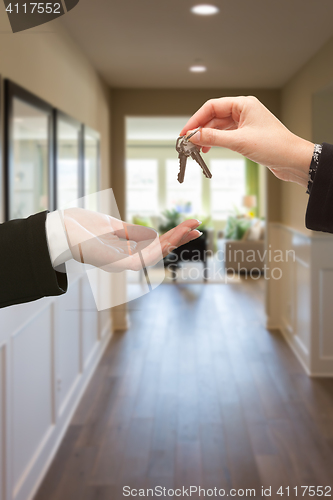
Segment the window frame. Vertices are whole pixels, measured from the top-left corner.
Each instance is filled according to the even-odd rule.
[[[214,168],[213,162],[236,161],[243,162],[244,186],[244,192],[243,197],[245,195],[247,190],[246,179],[246,159],[240,156],[239,158],[210,158],[210,168],[213,174],[215,166]],[[209,196],[210,200],[210,214],[211,218],[215,221],[226,222],[230,214],[225,216],[225,218],[220,218],[215,214],[219,213],[213,209],[213,196],[214,192],[222,191],[218,188],[213,189],[213,183],[210,187],[210,192]]]
[[[35,108],[47,114],[48,118],[48,203],[47,210],[51,211],[55,209],[54,173],[55,169],[54,150],[55,152],[54,133],[54,108],[48,103],[37,96],[9,79],[5,79],[4,84],[5,93],[4,120],[4,134],[5,138],[4,145],[4,150],[5,165],[4,172],[5,194],[5,221],[11,220],[10,207],[11,195],[11,171],[13,167],[13,141],[14,119],[14,113],[13,106],[15,98],[30,106]]]
[[[54,152],[54,203],[55,209],[58,209],[58,179],[59,181],[58,164],[59,152],[58,135],[59,121],[61,120],[68,124],[72,126],[77,127],[78,131],[78,173],[77,171],[78,179],[78,188],[77,199],[81,199],[84,195],[84,161],[83,134],[83,130],[84,126],[81,122],[64,112],[58,109],[54,109],[54,145],[55,143]]]
[[[82,190],[83,196],[87,195],[86,191],[85,178],[85,164],[84,166],[85,158],[85,151],[86,133],[88,132],[93,138],[97,140],[97,177],[96,181],[97,189],[97,193],[100,189],[101,181],[101,134],[97,131],[88,126],[83,124],[82,127],[82,164],[83,162],[82,169]]]

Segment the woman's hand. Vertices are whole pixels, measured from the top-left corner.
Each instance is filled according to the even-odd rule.
[[[211,146],[219,146],[227,148],[239,153],[255,162],[267,166],[279,179],[295,182],[306,188],[308,180],[308,173],[314,148],[314,144],[299,137],[289,131],[257,98],[251,96],[247,97],[228,97],[209,100],[195,113],[182,130],[180,135],[186,135],[198,127],[203,127],[189,140],[202,147],[202,152],[208,152]]]
[[[64,222],[70,248],[74,259],[103,269],[109,272],[119,272],[125,270],[138,270],[155,264],[173,250],[179,246],[199,237],[201,233],[196,229],[201,223],[195,219],[185,221],[159,238],[156,230],[137,225],[125,223],[117,219],[104,214],[78,208],[72,208],[64,210]]]

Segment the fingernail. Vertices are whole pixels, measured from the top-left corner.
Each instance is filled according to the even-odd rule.
[[[199,236],[200,236],[204,233],[202,232],[197,230],[196,230],[198,234],[199,232]]]
[[[198,225],[201,225],[202,223],[202,221],[198,220],[197,219]]]
[[[195,132],[191,138],[190,137],[189,141],[192,141],[194,137],[195,141],[196,142],[200,142],[201,138],[201,129],[200,129],[196,131],[196,129],[192,129],[194,130],[190,130],[186,133],[186,137],[187,137],[193,133],[194,132]]]

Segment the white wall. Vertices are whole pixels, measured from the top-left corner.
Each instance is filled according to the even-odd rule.
[[[332,330],[331,326],[333,320],[331,303],[325,298],[331,295],[331,287],[333,272],[333,236],[320,233],[313,233],[305,228],[305,216],[308,198],[304,188],[292,183],[281,182],[280,217],[281,224],[269,226],[268,244],[284,250],[296,249],[296,261],[283,267],[283,277],[278,284],[271,281],[267,283],[267,314],[269,326],[281,328],[287,340],[310,375],[333,376]],[[281,120],[291,131],[308,140],[313,141],[313,99],[315,93],[333,83],[333,38],[322,47],[284,87],[281,92]]]
[[[333,247],[333,238],[329,235],[321,233],[300,232],[282,224],[269,224],[269,241],[272,248],[281,250],[284,262],[278,263],[270,262],[271,267],[281,268],[282,274],[281,279],[275,280],[271,278],[268,282],[269,286],[268,300],[269,304],[268,327],[280,329],[288,343],[302,364],[306,372],[312,376],[333,377],[333,339],[332,334],[333,312],[331,302],[333,290],[333,269],[332,265]]]
[[[89,283],[86,277],[70,276],[69,292],[61,297],[47,298],[31,303],[5,308],[0,311],[1,330],[0,335],[0,424],[0,465],[0,483],[3,489],[0,493],[0,500],[26,500],[32,496],[44,474],[63,435],[85,387],[111,336],[111,316],[107,320],[97,312]]]
[[[97,312],[90,287],[85,276],[70,276],[69,292],[61,297],[45,299],[0,310],[0,500],[27,500],[32,496],[53,456],[82,393],[110,337],[112,329],[110,311]],[[102,188],[110,188],[110,108],[109,91],[85,57],[61,26],[61,21],[55,21],[35,29],[13,35],[10,31],[7,16],[1,11],[0,20],[0,73],[3,78],[9,78],[50,103],[100,132],[101,140]],[[2,195],[0,219],[3,219],[3,197]],[[3,170],[0,179],[3,188]],[[2,3],[0,9],[5,10]]]
[[[314,93],[333,82],[333,38],[324,46],[318,52],[287,84],[282,90],[281,97],[281,118],[284,124],[293,132],[302,137],[308,140],[313,140],[312,123],[312,118],[313,114],[312,107]],[[308,197],[303,188],[295,184],[289,183],[283,183],[281,187],[281,207],[282,212],[281,217],[281,221],[285,224],[294,228],[304,230],[304,220]]]

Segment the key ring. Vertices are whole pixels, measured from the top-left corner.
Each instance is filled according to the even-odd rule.
[[[187,141],[199,131],[199,130],[203,128],[200,126],[188,136],[184,135],[185,136],[179,136],[176,143],[176,148],[177,152],[180,152],[180,142],[183,141]]]
[[[199,127],[188,136],[185,136],[186,141],[187,141],[192,137],[200,130],[203,128],[201,126]]]

